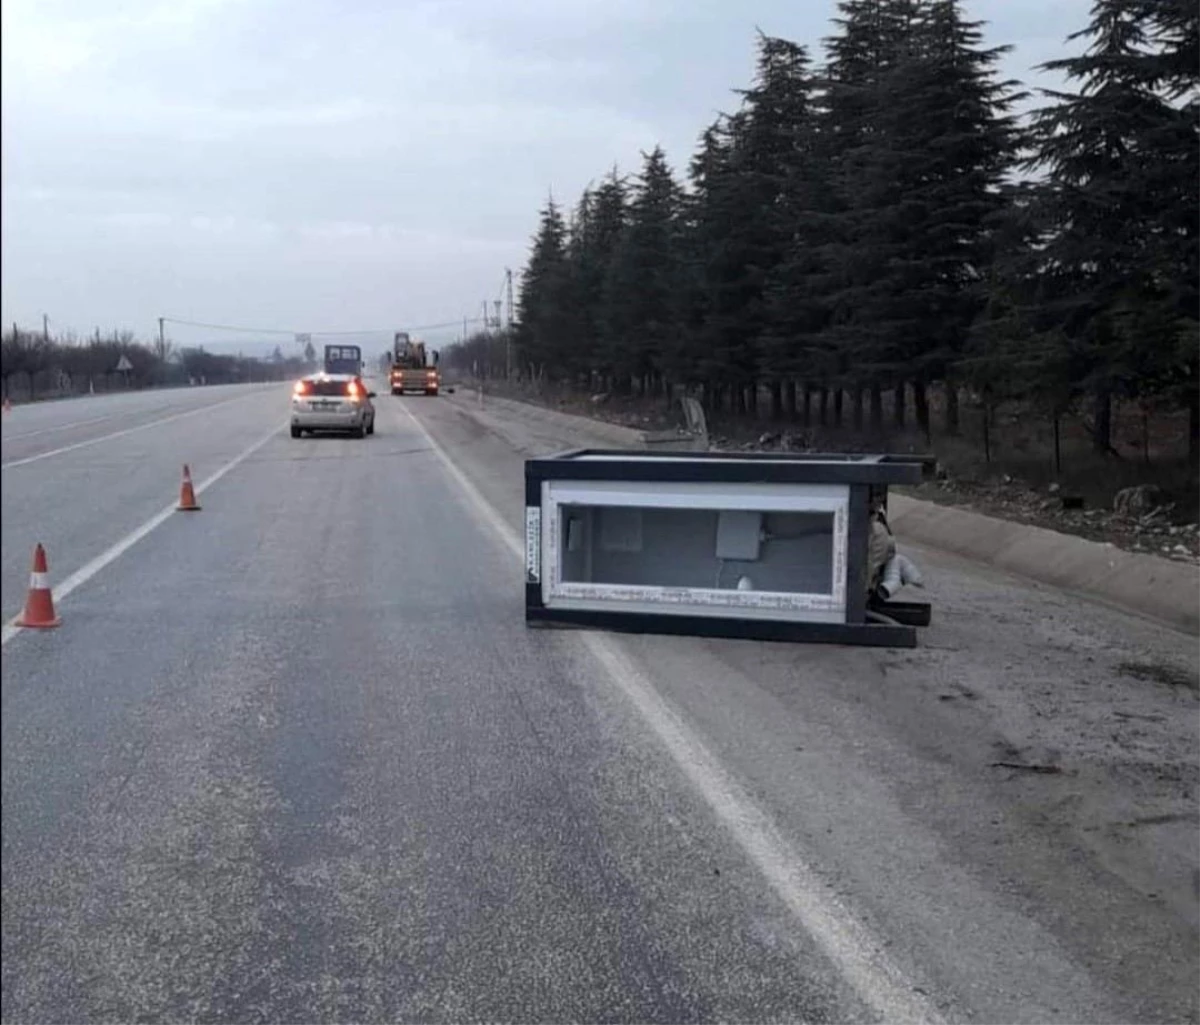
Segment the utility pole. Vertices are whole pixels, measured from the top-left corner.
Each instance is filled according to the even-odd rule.
[[[493,301],[494,309],[495,310],[494,325],[497,330],[502,329],[501,312],[501,300],[498,299]]]
[[[49,343],[48,322],[48,315],[43,314],[43,339],[45,343]]]
[[[463,323],[463,337],[464,343],[467,339],[468,335],[468,319],[464,314]]]
[[[158,317],[158,338],[159,358],[165,361],[166,350],[165,349],[164,322],[164,317]]]
[[[505,282],[507,325],[507,330],[505,334],[505,350],[506,380],[511,381],[513,375],[512,360],[512,341],[514,317],[513,282],[512,272],[510,268],[505,268]],[[499,319],[499,312],[496,317]]]
[[[485,333],[490,333],[491,327],[487,301],[486,299],[482,301],[483,325]]]

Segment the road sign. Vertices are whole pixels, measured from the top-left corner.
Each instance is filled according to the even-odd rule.
[[[115,372],[127,372],[132,371],[133,366],[126,356],[122,354],[115,368]]]

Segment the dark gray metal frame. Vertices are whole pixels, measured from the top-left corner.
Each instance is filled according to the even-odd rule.
[[[655,613],[549,608],[542,601],[540,579],[526,579],[526,623],[532,626],[589,627],[624,632],[693,635],[892,647],[916,647],[916,627],[928,625],[931,611],[926,603],[886,603],[868,598],[866,574],[869,513],[872,499],[886,505],[889,484],[917,484],[933,471],[934,459],[930,456],[787,453],[666,452],[631,450],[580,449],[525,461],[525,505],[541,512],[541,484],[549,480],[606,480],[687,482],[848,484],[849,488],[846,622],[834,624]],[[872,621],[868,613],[888,618],[887,622]],[[580,456],[606,456],[603,461],[590,461]]]

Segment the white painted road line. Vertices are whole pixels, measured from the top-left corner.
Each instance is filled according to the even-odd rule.
[[[92,578],[140,540],[149,534],[178,511],[176,501],[172,503],[119,541],[114,545],[63,580],[51,593],[56,604]],[[197,497],[277,436],[286,424],[274,428],[194,488]],[[4,626],[0,634],[0,648],[6,646],[10,640],[23,630],[16,623],[19,615]]]
[[[247,398],[256,393],[241,394],[203,407],[189,410],[105,435],[28,457],[14,460],[0,464],[0,470],[6,470],[82,449],[107,441],[213,410],[227,404]]]
[[[111,414],[104,416],[63,424],[57,426],[15,435],[6,435],[0,436],[0,444],[67,430],[72,428],[95,424],[115,418],[118,414]]]
[[[858,995],[885,1022],[942,1022],[935,1005],[905,977],[865,926],[858,923],[784,838],[770,819],[661,697],[651,680],[638,668],[616,640],[598,632],[571,633],[589,650],[618,690],[623,693],[763,877]],[[465,494],[479,516],[521,563],[525,556],[523,540],[443,450],[412,412],[399,404]]]

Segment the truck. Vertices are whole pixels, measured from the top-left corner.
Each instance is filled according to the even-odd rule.
[[[323,368],[325,373],[332,374],[349,374],[357,377],[362,375],[363,367],[361,347],[352,345],[326,345],[324,349],[324,357]]]
[[[436,350],[427,350],[423,342],[413,340],[409,334],[401,331],[395,333],[389,374],[392,394],[399,395],[409,391],[420,391],[427,395],[435,396],[439,394],[441,382],[437,366],[439,355]]]

